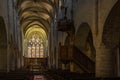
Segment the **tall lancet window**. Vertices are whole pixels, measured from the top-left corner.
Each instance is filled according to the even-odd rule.
[[[28,42],[28,51],[27,55],[28,53],[28,58],[44,58],[45,56],[44,51],[44,47],[43,42],[39,34],[35,33],[31,36],[31,37]]]

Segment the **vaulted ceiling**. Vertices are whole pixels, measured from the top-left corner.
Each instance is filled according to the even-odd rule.
[[[17,7],[19,19],[20,25],[22,30],[25,35],[27,31],[27,30],[32,27],[31,32],[36,30],[37,28],[41,28],[47,33],[50,29],[51,24],[54,18],[56,12],[59,5],[57,4],[59,4],[59,0],[18,0],[17,3]],[[37,25],[37,27],[34,27],[34,25]],[[34,28],[36,29],[33,29]]]

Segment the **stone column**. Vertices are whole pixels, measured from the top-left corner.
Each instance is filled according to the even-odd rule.
[[[117,50],[117,76],[120,77],[120,52],[118,47]]]
[[[58,49],[56,47],[56,69],[60,68],[58,66],[59,62],[58,64],[59,58],[58,60],[59,54],[58,53]]]
[[[115,75],[115,68],[114,70],[115,66],[114,68],[115,64],[115,61],[114,63],[115,59],[115,56],[112,52],[112,48],[106,48],[103,43],[102,45],[101,43],[100,48],[99,46],[96,50],[97,54],[96,52],[96,77],[114,77]]]
[[[52,66],[52,62],[51,64],[52,60],[51,61],[52,57],[51,54],[52,56],[51,51],[51,36],[50,35],[51,33],[49,31],[48,42],[48,67],[50,70]]]
[[[62,63],[62,70],[65,70],[66,68],[65,64]]]
[[[1,47],[0,50],[0,72],[7,72],[7,56],[6,49],[5,49]]]
[[[74,72],[74,64],[71,60],[70,65],[70,71],[73,72]]]
[[[18,59],[17,66],[18,70],[19,69],[21,68],[20,57],[21,59],[20,54],[19,52],[17,58]]]

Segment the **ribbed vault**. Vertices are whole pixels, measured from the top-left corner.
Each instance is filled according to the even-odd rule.
[[[58,6],[59,1],[57,0],[18,0],[17,3],[18,7],[17,5],[18,10],[19,20],[21,27],[22,30],[24,34],[26,33],[27,29],[28,29],[34,25],[38,25],[44,29],[46,31],[50,30],[50,26],[52,21],[53,21],[55,14],[56,11]]]

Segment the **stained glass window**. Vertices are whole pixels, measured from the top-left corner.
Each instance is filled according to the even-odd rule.
[[[44,57],[43,48],[43,44],[41,44],[40,49],[40,57]]]
[[[39,48],[39,44],[37,44],[36,47],[36,57],[39,58],[39,53],[40,55],[39,50],[40,52]]]
[[[32,47],[32,58],[35,58],[35,52],[36,54],[35,49],[35,44],[33,44]]]
[[[43,42],[39,34],[35,33],[31,36],[31,37],[28,42],[28,58],[44,58],[45,54],[44,56],[44,47]]]
[[[28,46],[28,55],[26,56],[31,57],[31,47]]]

